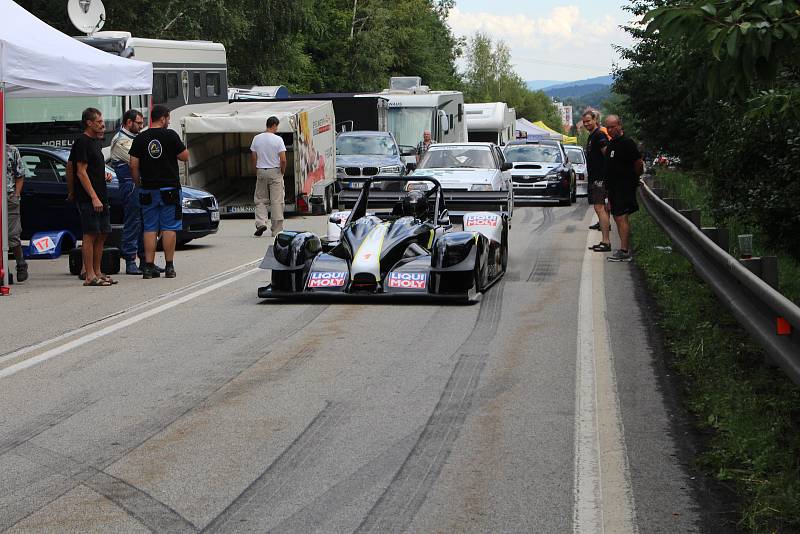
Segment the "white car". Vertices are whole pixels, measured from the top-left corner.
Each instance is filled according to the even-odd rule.
[[[574,145],[563,145],[576,176],[576,196],[588,196],[588,175],[586,159],[584,151],[582,147]]]
[[[434,177],[441,185],[444,191],[508,191],[511,186],[511,164],[506,162],[502,152],[494,143],[443,143],[431,145],[420,161],[412,175]],[[416,185],[412,182],[408,187],[412,188]]]

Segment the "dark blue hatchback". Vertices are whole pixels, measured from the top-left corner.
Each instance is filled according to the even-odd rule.
[[[69,148],[55,147],[43,145],[18,145],[18,149],[28,170],[21,201],[22,239],[29,239],[34,234],[41,231],[68,230],[79,239],[82,235],[79,216],[75,204],[67,202],[66,165],[69,154]],[[217,232],[220,218],[217,200],[212,194],[199,189],[183,186],[183,230],[177,233],[178,243],[182,244]],[[111,222],[113,226],[121,227],[123,220],[123,208],[116,175],[108,185],[108,194],[111,207]],[[107,166],[107,171],[114,175],[113,170]]]

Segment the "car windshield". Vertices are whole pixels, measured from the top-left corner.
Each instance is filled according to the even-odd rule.
[[[388,136],[353,136],[349,135],[339,137],[336,142],[336,151],[337,155],[373,155],[394,156],[398,155],[397,147]]]
[[[578,164],[585,164],[584,154],[582,150],[578,149],[570,149],[568,148],[566,149],[570,162]]]
[[[444,168],[495,168],[495,163],[489,147],[483,146],[456,146],[438,147],[434,145],[425,154],[416,168],[421,169]]]
[[[505,153],[506,161],[513,163],[521,162],[562,163],[562,158],[560,152],[557,146],[537,145],[516,145],[507,147]]]

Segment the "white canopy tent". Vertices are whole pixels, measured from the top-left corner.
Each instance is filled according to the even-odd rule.
[[[8,286],[8,248],[6,199],[5,98],[22,97],[83,96],[117,96],[152,93],[152,64],[120,57],[104,52],[82,43],[48,25],[25,10],[11,0],[0,0],[0,108],[0,151],[2,155],[0,208],[2,224],[2,255],[0,267],[3,271],[2,287]]]
[[[516,122],[515,128],[517,132],[525,132],[529,136],[538,136],[547,139],[556,139],[560,140],[564,137],[559,134],[553,135],[553,132],[537,126],[524,118],[518,118]]]

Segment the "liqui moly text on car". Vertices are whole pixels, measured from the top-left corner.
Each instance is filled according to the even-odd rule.
[[[497,242],[501,241],[502,231],[502,220],[500,214],[489,212],[472,212],[464,215],[463,222],[463,226],[465,231],[479,232],[488,238]]]
[[[310,288],[337,287],[343,287],[346,281],[347,276],[347,272],[312,272],[309,276],[307,287]]]
[[[427,273],[421,272],[392,272],[388,274],[387,286],[391,288],[412,289],[426,289]]]

